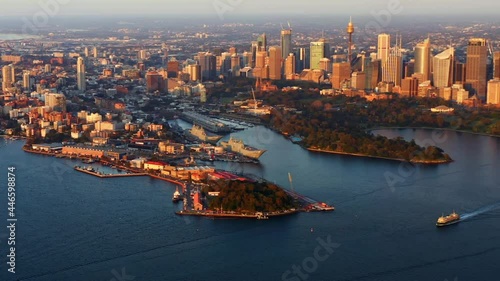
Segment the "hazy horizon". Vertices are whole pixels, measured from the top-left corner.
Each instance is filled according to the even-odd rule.
[[[337,15],[370,15],[385,10],[397,15],[412,15],[466,14],[472,16],[492,15],[496,13],[496,8],[500,8],[500,3],[483,0],[486,5],[479,6],[477,2],[462,0],[443,0],[439,1],[431,0],[361,0],[349,2],[314,0],[309,1],[293,0],[274,2],[266,0],[187,0],[183,1],[163,0],[145,0],[141,1],[127,0],[46,0],[39,1],[26,0],[8,0],[0,12],[0,16],[29,16],[41,11],[49,11],[48,14],[53,17],[58,16],[77,15],[81,16],[90,15],[112,15],[116,16],[125,15],[201,15],[219,19],[223,16],[254,15]],[[45,9],[42,3],[47,3]]]

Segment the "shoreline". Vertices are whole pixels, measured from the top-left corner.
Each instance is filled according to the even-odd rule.
[[[415,161],[409,161],[405,159],[376,156],[372,156],[364,154],[354,153],[339,152],[313,148],[304,148],[307,150],[312,152],[323,153],[341,155],[348,156],[361,157],[374,159],[385,160],[395,161],[402,162],[408,162],[413,164],[417,164],[434,165],[445,164],[453,162],[453,160],[447,160],[427,161],[423,161],[419,160]]]
[[[474,135],[485,136],[489,137],[500,138],[500,135],[496,135],[485,133],[481,133],[463,130],[460,130],[448,128],[444,128],[424,127],[402,127],[397,126],[393,127],[376,127],[368,129],[365,131],[370,132],[378,130],[394,130],[409,129],[430,130],[438,130],[455,132],[460,133],[465,133]]]
[[[254,214],[232,213],[216,213],[212,212],[194,211],[185,211],[183,210],[175,212],[176,215],[185,216],[195,216],[200,217],[217,218],[224,219],[222,218],[231,219],[264,219],[274,217],[286,216],[296,214],[302,211],[300,210],[291,210],[280,212],[275,214],[263,212],[262,211],[263,215]]]
[[[276,213],[271,213],[263,212],[264,215],[260,214],[227,213],[217,213],[204,211],[184,210],[175,212],[176,215],[192,216],[199,216],[216,218],[243,219],[267,219],[271,217],[275,217],[291,215],[302,211],[306,212],[306,209],[297,209],[293,210],[289,210]],[[85,169],[84,166],[77,166],[73,167],[76,171],[97,177],[102,178],[134,177],[137,176],[148,176],[151,178],[168,182],[177,186],[181,187],[184,192],[186,191],[187,183],[180,180],[151,173],[149,173],[136,169],[120,165],[115,166],[130,173],[131,174],[101,174],[97,171],[90,171]],[[85,160],[89,157],[80,157],[70,158],[70,156],[46,151],[42,151],[32,150],[24,146],[22,148],[25,152],[39,155],[48,156],[59,158],[67,158],[81,160]],[[99,164],[107,165],[114,164],[104,160],[98,160]],[[316,212],[321,210],[312,210]],[[282,188],[285,191],[286,193],[286,189]]]

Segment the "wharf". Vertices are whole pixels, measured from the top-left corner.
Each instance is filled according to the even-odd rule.
[[[74,169],[80,172],[95,176],[101,178],[109,178],[126,177],[145,176],[149,175],[146,173],[137,173],[117,174],[102,174],[104,173],[91,169],[93,170],[89,170],[79,166],[75,166]]]

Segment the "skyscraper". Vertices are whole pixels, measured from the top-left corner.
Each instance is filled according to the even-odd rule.
[[[500,52],[495,52],[494,55],[494,73],[493,78],[500,78]]]
[[[382,82],[393,82],[395,86],[401,86],[402,75],[403,69],[403,63],[401,49],[401,38],[396,38],[396,43],[395,47],[390,49],[387,57],[385,63],[382,60]]]
[[[24,71],[23,74],[23,88],[28,91],[31,90],[32,85],[32,79],[29,71]]]
[[[349,36],[348,53],[348,62],[351,63],[352,59],[352,35],[354,32],[354,26],[352,22],[352,18],[350,18],[350,22],[348,24],[347,28],[347,32]]]
[[[450,48],[437,55],[433,58],[433,85],[438,88],[451,87],[453,83],[454,73],[453,73],[455,61],[454,60],[454,55],[455,51],[454,48]]]
[[[239,72],[241,67],[241,60],[240,56],[236,54],[232,54],[230,59],[231,65],[231,74],[233,77],[238,76],[239,76]]]
[[[288,80],[294,79],[294,75],[296,72],[296,59],[294,54],[292,53],[290,53],[286,59],[285,62],[285,69],[284,73],[285,75],[285,79],[290,79]]]
[[[266,64],[266,60],[267,52],[263,51],[258,51],[256,55],[256,68],[263,68]]]
[[[258,51],[267,51],[267,38],[265,33],[264,33],[257,38]]]
[[[94,47],[93,50],[93,54],[94,58],[98,58],[98,51],[97,47]]]
[[[4,92],[9,88],[11,87],[13,82],[12,73],[12,67],[11,65],[7,65],[2,68],[2,91]]]
[[[306,49],[308,48],[300,48],[298,51],[296,58],[297,59],[296,72],[299,73],[304,69],[306,69],[310,68],[309,63],[309,51]]]
[[[259,46],[257,41],[252,41],[251,46],[251,53],[252,57],[251,62],[251,67],[255,67],[256,59],[256,55],[259,50]]]
[[[391,40],[390,34],[379,34],[378,38],[377,55],[377,59],[381,60],[382,65],[384,65],[387,60],[388,60],[390,48]]]
[[[351,72],[350,63],[346,62],[342,62],[344,63],[333,63],[332,78],[332,87],[335,89],[340,89],[344,81],[349,80],[351,77]]]
[[[487,49],[486,40],[482,38],[474,38],[469,40],[467,50],[466,73],[465,89],[469,91],[471,95],[475,95],[484,101],[486,101],[487,72]]]
[[[281,78],[282,63],[281,51],[282,51],[280,47],[276,46],[273,46],[269,48],[269,79],[274,80],[280,80]]]
[[[431,54],[431,50],[430,39],[428,38],[421,43],[418,43],[415,49],[415,60],[414,73],[419,74],[422,79],[421,81],[425,81],[430,80]]]
[[[320,60],[325,57],[326,57],[326,48],[325,39],[322,37],[319,41],[310,43],[310,68],[313,69],[320,69]]]
[[[201,77],[203,81],[212,80],[216,79],[216,58],[213,54],[208,52],[203,54],[203,52],[198,55],[199,59],[199,63],[201,67]]]
[[[365,88],[366,82],[366,75],[364,72],[360,72],[356,71],[357,72],[353,72],[351,76],[351,88],[361,90]]]
[[[285,60],[291,52],[292,50],[292,30],[290,27],[289,29],[285,29],[281,30],[281,44],[280,44],[282,52],[281,57],[282,55],[283,60]]]
[[[496,78],[497,79],[490,80],[488,83],[487,103],[488,104],[500,105],[500,79]]]
[[[419,80],[415,77],[406,77],[406,78],[402,80],[401,93],[402,96],[407,97],[413,97],[418,95],[419,84]]]
[[[84,59],[81,57],[80,56],[77,60],[77,84],[78,90],[83,91],[85,91],[86,90],[85,65]]]

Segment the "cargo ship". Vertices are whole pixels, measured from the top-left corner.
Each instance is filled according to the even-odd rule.
[[[253,159],[257,159],[261,156],[267,151],[265,150],[260,150],[250,146],[245,145],[242,140],[231,137],[229,141],[227,142],[223,141],[220,143],[223,148],[229,151],[241,154],[242,155]]]
[[[218,135],[207,134],[203,127],[202,127],[198,125],[194,124],[191,130],[186,130],[185,132],[187,137],[189,137],[193,139],[201,140],[201,141],[215,144],[216,143],[223,137]]]
[[[458,214],[454,211],[454,212],[447,216],[443,216],[439,217],[437,221],[436,226],[440,227],[449,225],[454,224],[460,222],[460,215]]]

